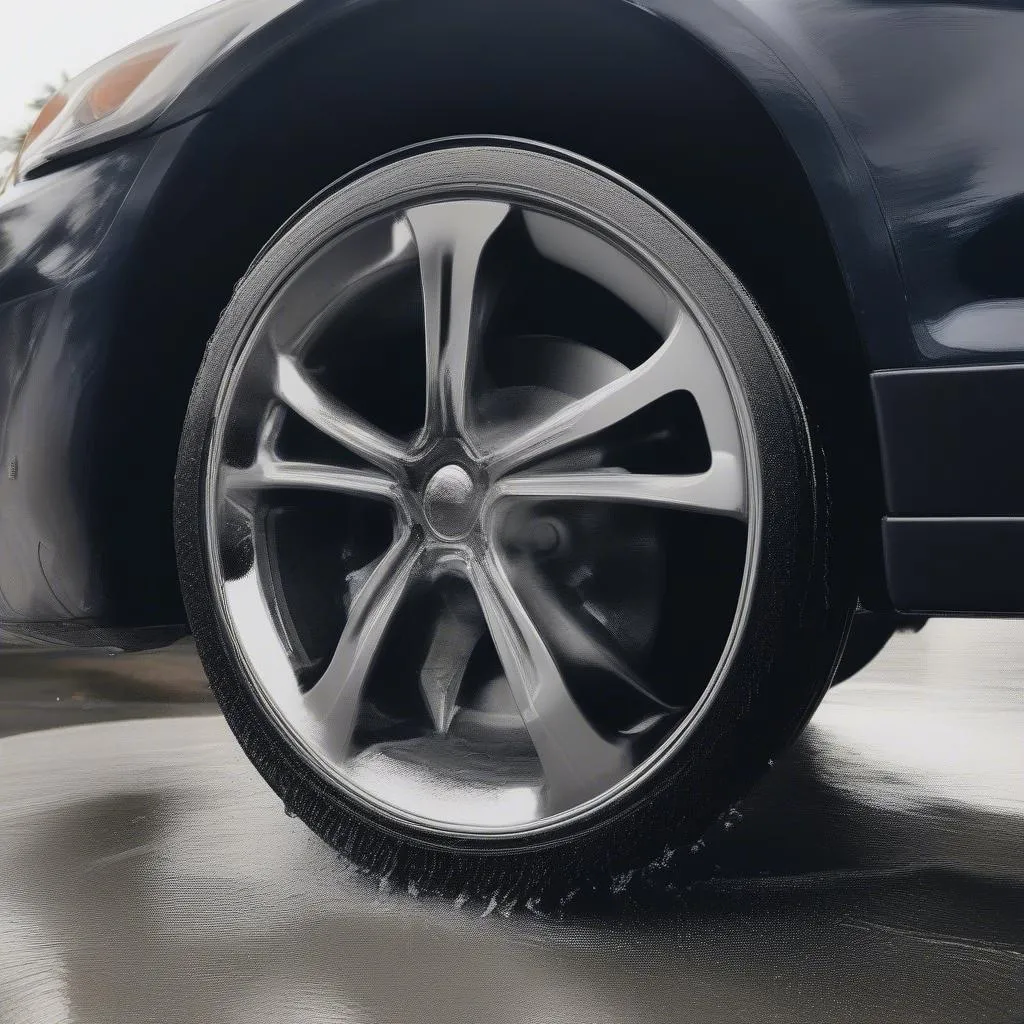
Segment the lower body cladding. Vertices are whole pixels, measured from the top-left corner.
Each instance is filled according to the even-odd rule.
[[[1024,612],[1024,365],[989,365],[875,372],[872,381],[882,449],[888,514],[882,525],[888,590],[895,606],[904,611],[1013,616]]]

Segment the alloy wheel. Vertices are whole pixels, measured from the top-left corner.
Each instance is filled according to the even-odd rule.
[[[581,819],[629,790],[685,740],[724,674],[744,623],[756,560],[759,491],[741,388],[713,330],[658,262],[591,214],[495,188],[424,196],[377,212],[315,248],[270,292],[220,393],[207,472],[206,525],[219,611],[256,696],[301,758],[360,805],[416,829],[448,835],[517,836]]]

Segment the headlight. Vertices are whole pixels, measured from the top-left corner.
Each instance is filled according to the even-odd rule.
[[[145,38],[101,62],[69,81],[43,108],[25,138],[11,174],[11,181],[56,157],[138,130],[152,122],[174,100],[191,80],[227,48],[291,6],[299,0],[223,0]]]

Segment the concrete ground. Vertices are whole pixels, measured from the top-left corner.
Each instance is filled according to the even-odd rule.
[[[647,1022],[1024,1022],[1024,622],[932,622],[917,636],[900,636],[871,667],[831,693],[802,739],[743,806],[693,850],[677,850],[633,876],[610,880],[602,900],[583,893],[553,917],[532,901],[516,906],[425,898],[359,874],[291,818],[243,757],[212,704],[188,643],[144,656],[0,654],[0,1022],[58,1024],[225,1022],[429,1024]]]

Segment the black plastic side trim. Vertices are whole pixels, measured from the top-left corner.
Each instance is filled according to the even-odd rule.
[[[901,611],[974,615],[1024,615],[1024,518],[1001,517],[997,518],[888,518],[883,521],[883,539],[888,586],[895,607]]]
[[[1024,516],[1024,364],[875,372],[871,377],[882,452],[887,509],[894,516]]]

